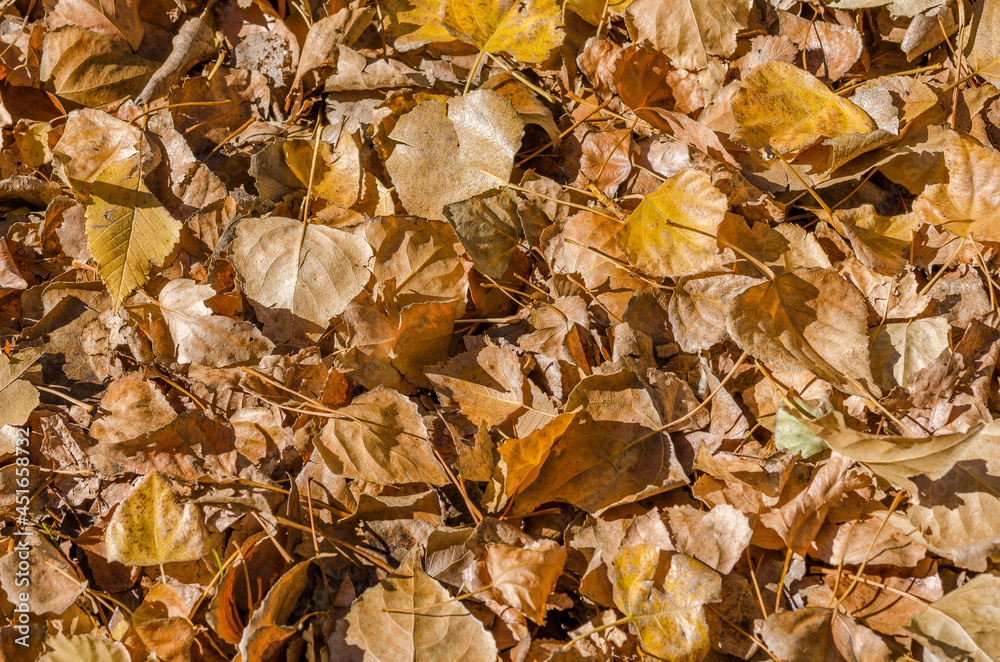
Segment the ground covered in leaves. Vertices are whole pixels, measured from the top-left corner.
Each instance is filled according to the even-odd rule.
[[[791,661],[1000,660],[996,618],[1000,605],[1000,408],[995,367],[1000,350],[996,260],[1000,229],[1000,0],[564,0],[214,0],[8,0],[0,17],[0,347],[0,661],[305,661],[786,660]]]

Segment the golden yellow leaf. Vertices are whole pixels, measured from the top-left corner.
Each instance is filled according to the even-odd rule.
[[[509,52],[517,61],[531,63],[544,61],[552,49],[557,47],[563,42],[564,34],[559,27],[561,16],[560,5],[553,0],[444,0],[442,24],[448,32],[462,41],[474,45],[486,53]]]
[[[409,6],[405,11],[389,12],[387,31],[391,36],[397,36],[393,46],[403,53],[431,43],[454,41],[454,37],[444,28],[439,17],[443,0],[388,0],[387,5],[391,8]]]
[[[189,503],[182,505],[168,483],[159,472],[153,472],[139,480],[114,512],[108,525],[105,538],[108,560],[136,566],[149,566],[194,561],[207,554],[211,547],[201,511],[196,505]]]
[[[969,136],[948,130],[945,140],[944,163],[947,170],[947,182],[928,185],[913,204],[913,211],[918,221],[932,223],[957,235],[969,237],[979,241],[1000,241],[1000,152],[990,147],[982,145]]]
[[[793,65],[779,61],[770,61],[754,69],[743,81],[732,102],[732,111],[737,130],[733,135],[734,139],[756,150],[770,148],[782,154],[801,150],[814,144],[822,138],[829,138],[852,133],[869,133],[877,128],[875,121],[859,107],[829,90],[823,83],[807,72]]]
[[[683,554],[676,554],[669,558],[669,569],[664,577],[658,570],[661,552],[655,547],[645,545],[623,548],[615,560],[614,602],[626,616],[629,623],[637,633],[644,651],[659,659],[674,662],[699,662],[708,653],[710,646],[709,631],[703,604],[721,600],[722,581],[720,575],[703,563]],[[662,584],[658,579],[662,575]]]
[[[728,200],[724,194],[714,187],[708,174],[695,169],[685,169],[667,180],[654,192],[646,197],[629,217],[618,235],[618,243],[631,263],[647,274],[659,277],[679,277],[702,272],[711,268],[717,262],[718,250],[715,234],[728,209]]]
[[[498,446],[497,450],[506,465],[506,475],[504,481],[504,497],[508,499],[513,497],[523,488],[534,481],[557,439],[563,434],[572,422],[576,412],[570,411],[558,415],[543,427],[522,438],[507,439]]]
[[[313,141],[301,140],[288,140],[282,146],[288,165],[302,183],[303,188],[309,185],[312,171],[312,193],[338,207],[349,208],[356,204],[363,193],[364,171],[361,166],[361,157],[359,148],[354,135],[344,133],[335,147],[324,140],[319,143],[315,165],[313,170],[313,155],[315,146]]]
[[[179,239],[181,223],[172,217],[145,185],[142,179],[141,154],[136,149],[130,156],[112,162],[103,168],[92,185],[90,201],[86,209],[88,246],[98,267],[98,273],[107,286],[115,309],[119,308],[127,296],[145,283],[149,269],[155,265],[161,265]]]

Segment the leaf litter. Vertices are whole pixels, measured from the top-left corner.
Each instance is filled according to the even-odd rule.
[[[1000,486],[998,252],[1000,200],[1000,1],[592,0],[428,0],[139,3],[134,0],[8,2],[0,31],[0,197],[4,229],[0,266],[0,661],[473,660],[1000,660],[997,632]]]

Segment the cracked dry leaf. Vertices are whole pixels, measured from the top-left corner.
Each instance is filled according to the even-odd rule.
[[[704,605],[721,599],[722,582],[719,574],[699,561],[683,554],[675,554],[668,559],[669,569],[664,573],[660,572],[661,552],[655,547],[645,545],[623,548],[614,561],[614,602],[625,615],[632,629],[638,634],[643,651],[659,659],[675,662],[698,662],[707,654],[711,646]]]
[[[489,544],[486,548],[485,566],[494,592],[499,594],[502,602],[517,610],[539,625],[544,625],[546,614],[546,602],[562,572],[567,558],[567,551],[555,541],[542,539],[529,544],[524,548],[501,544]]]
[[[169,282],[159,293],[159,303],[177,350],[177,361],[182,364],[195,363],[217,368],[224,368],[236,365],[253,363],[268,355],[274,347],[273,343],[262,335],[258,329],[249,323],[214,313],[205,303],[217,294],[209,285],[200,285],[189,279],[179,279]]]
[[[919,221],[931,223],[960,236],[972,238],[979,241],[1000,241],[1000,152],[990,147],[984,146],[971,137],[948,130],[945,140],[944,163],[947,174],[946,182],[929,184],[913,204],[913,213]]]
[[[402,483],[427,483],[440,486],[450,482],[443,468],[435,457],[426,426],[415,403],[394,390],[378,387],[355,398],[352,404],[338,410],[339,418],[332,419],[325,425],[321,434],[315,441],[315,445],[326,464],[337,475],[383,485]]]
[[[799,151],[816,143],[822,138],[830,138],[853,133],[867,134],[875,130],[878,126],[861,108],[836,94],[811,74],[789,63],[778,61],[771,61],[757,67],[744,79],[732,101],[731,108],[737,129],[732,138],[756,150],[770,148],[781,154]]]
[[[932,604],[922,613],[914,617],[907,627],[928,650],[934,652],[939,659],[966,659],[978,662],[989,662],[1000,659],[1000,639],[996,626],[996,615],[1000,608],[1000,578],[989,574],[982,574],[947,594]]]
[[[907,388],[911,385],[915,375],[930,364],[944,351],[949,349],[950,325],[944,317],[933,317],[904,322],[883,324],[873,334],[871,344],[873,373],[880,386],[887,391],[898,385]]]
[[[799,269],[747,289],[734,298],[727,316],[727,328],[732,339],[752,356],[791,370],[806,370],[827,381],[853,392],[857,381],[866,386],[872,383],[868,344],[866,303],[860,292],[832,269]]]
[[[325,329],[331,318],[342,313],[352,299],[363,290],[370,277],[368,266],[373,256],[371,248],[363,238],[335,228],[300,222],[290,217],[248,218],[237,226],[236,236],[230,247],[231,260],[244,292],[251,300],[260,305],[289,311],[293,320],[303,320]]]
[[[9,425],[20,426],[26,423],[31,413],[39,405],[39,392],[30,382],[21,378],[24,374],[43,354],[43,350],[39,348],[31,348],[19,352],[11,356],[0,356],[0,407],[3,413],[0,417],[0,425]]]
[[[442,100],[425,101],[400,118],[388,137],[397,143],[385,164],[405,208],[411,214],[433,220],[446,220],[443,211],[445,205],[467,199],[491,189],[505,186],[509,181],[515,154],[520,146],[524,124],[509,101],[491,90],[476,90],[462,97],[448,99],[447,108]]]
[[[107,526],[105,542],[108,560],[135,566],[156,566],[168,563],[180,563],[198,560],[211,550],[209,536],[199,507],[191,503],[182,504],[161,474],[155,471],[138,480],[114,512]]]
[[[493,279],[502,279],[510,265],[514,252],[523,238],[523,234],[518,211],[520,197],[505,188],[486,192],[461,201],[446,205],[443,209],[444,216],[453,227],[463,246],[480,272]]]
[[[132,154],[109,164],[99,172],[90,190],[90,200],[86,209],[88,246],[98,267],[98,273],[107,286],[115,312],[135,289],[145,284],[149,270],[155,265],[161,266],[180,238],[181,223],[170,214],[144,184],[140,150],[133,148]]]
[[[695,169],[685,169],[667,180],[658,189],[646,197],[628,218],[618,235],[618,243],[632,264],[648,275],[673,278],[695,274],[708,269],[719,262],[716,233],[728,210],[728,198],[713,185],[708,174]]]
[[[497,648],[492,636],[461,602],[452,600],[448,591],[422,569],[418,553],[415,549],[409,553],[396,571],[388,575],[380,584],[365,591],[352,605],[347,617],[347,642],[364,650],[364,662],[395,662],[399,660],[411,660],[415,662],[494,662],[497,656]]]
[[[474,45],[485,53],[509,52],[517,61],[527,63],[543,62],[552,50],[562,44],[565,35],[559,26],[562,16],[560,5],[554,0],[444,0],[442,4],[441,23],[448,33],[464,42]]]
[[[156,64],[117,46],[105,36],[75,25],[67,25],[44,33],[40,63],[40,77],[50,91],[68,100],[89,107],[97,107],[130,97],[141,90],[157,68]]]
[[[681,0],[637,0],[629,6],[627,13],[630,23],[630,33],[636,43],[646,39],[670,58],[672,64],[677,68],[694,70],[703,69],[708,65],[712,55],[725,56],[732,55],[736,48],[736,32],[746,27],[751,4],[745,0],[711,0],[707,2],[693,2]]]

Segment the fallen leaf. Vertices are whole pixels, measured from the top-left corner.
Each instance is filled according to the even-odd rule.
[[[699,170],[685,169],[665,182],[653,193],[646,197],[628,218],[618,236],[618,243],[632,264],[649,275],[660,277],[676,277],[694,274],[705,270],[718,262],[718,249],[716,233],[727,211],[728,203],[725,195],[712,185],[710,177]]]
[[[877,128],[875,122],[856,105],[832,92],[822,83],[806,71],[785,62],[770,61],[754,69],[743,81],[732,102],[733,118],[738,128],[732,137],[755,150],[770,148],[781,154],[799,151],[824,139],[854,133],[869,133]]]
[[[997,597],[1000,592],[1000,580],[991,574],[982,574],[928,606],[927,610],[912,619],[908,628],[930,651],[941,651],[942,655],[952,657],[957,654],[977,662],[986,662],[1000,657],[1000,645],[993,634],[994,628],[988,615],[998,608]]]
[[[871,345],[873,361],[873,372],[881,387],[887,391],[898,385],[905,388],[909,386],[918,372],[929,365],[944,351],[949,349],[950,325],[943,317],[934,317],[906,322],[882,324],[873,335]]]
[[[711,647],[704,605],[721,599],[721,577],[707,566],[681,553],[669,557],[669,568],[664,574],[660,570],[660,551],[654,547],[642,545],[622,549],[614,561],[615,580],[614,587],[614,603],[626,615],[629,625],[637,632],[643,651],[660,659],[681,662],[694,662],[703,658]]]
[[[49,650],[39,658],[37,662],[130,662],[131,658],[127,648],[122,644],[100,636],[89,634],[78,634],[71,636],[55,633],[47,638],[45,643]]]
[[[494,592],[499,593],[504,603],[519,611],[538,624],[544,625],[546,614],[546,602],[562,572],[567,558],[566,550],[552,540],[541,540],[522,548],[509,545],[491,544],[486,547],[485,566]]]
[[[561,14],[558,4],[553,0],[528,0],[524,2],[512,0],[474,0],[467,2],[456,0],[443,0],[442,5],[441,23],[447,32],[456,38],[473,45],[486,53],[508,52],[519,62],[540,62],[546,59],[550,51],[562,43],[564,35],[560,27]]]
[[[199,559],[212,549],[200,509],[192,503],[182,504],[160,473],[154,472],[138,480],[124,500],[118,506],[108,523],[105,539],[108,560],[121,562],[126,565],[149,566],[161,566],[166,563],[182,563]]]
[[[447,204],[467,199],[508,183],[516,152],[519,147],[524,125],[509,101],[491,90],[478,90],[445,103],[438,100],[424,101],[399,119],[389,136],[396,144],[386,162],[386,167],[396,186],[401,200],[409,213],[433,220],[446,220],[442,210]],[[433,187],[426,186],[428,178],[436,183]]]
[[[138,50],[144,34],[144,27],[140,20],[138,4],[127,0],[113,0],[109,3],[98,0],[47,0],[44,4],[46,11],[46,23],[51,31],[66,25],[76,26],[101,34],[120,46],[128,47],[133,51]]]
[[[42,352],[36,349],[28,349],[11,356],[0,356],[0,405],[3,411],[0,421],[3,425],[9,425],[20,426],[25,424],[31,413],[39,405],[39,392],[28,380],[21,379],[24,374],[41,356]]]
[[[494,662],[498,653],[493,638],[459,601],[454,601],[446,590],[421,568],[418,553],[410,552],[396,571],[388,575],[379,585],[367,590],[353,604],[347,618],[347,642],[363,649],[365,662],[374,662],[378,660],[427,659],[470,662]],[[386,632],[394,632],[393,636],[386,636]]]
[[[442,486],[450,481],[433,453],[426,427],[413,402],[391,389],[376,388],[354,399],[351,405],[338,410],[339,417],[328,421],[316,443],[316,447],[331,470],[338,475],[380,484],[413,483],[422,482]]]
[[[167,212],[143,182],[140,150],[133,149],[132,154],[111,163],[100,171],[91,188],[91,198],[86,210],[88,246],[98,265],[98,273],[107,286],[115,312],[135,289],[145,284],[149,270],[155,265],[162,265],[179,238],[181,224]]]
[[[629,27],[635,41],[647,40],[668,56],[675,67],[695,70],[707,67],[711,55],[728,56],[736,50],[736,33],[747,25],[750,4],[739,0],[716,0],[703,4],[699,4],[669,0],[637,0],[630,4],[627,12],[633,26]]]
[[[499,189],[476,195],[466,200],[448,204],[443,207],[443,215],[453,227],[463,246],[480,272],[493,279],[502,279],[510,265],[514,252],[523,238],[523,232],[519,218],[518,207],[520,198],[506,189]]]

